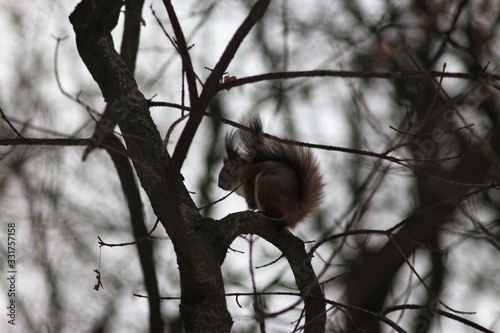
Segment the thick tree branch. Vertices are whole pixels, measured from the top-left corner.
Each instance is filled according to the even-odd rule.
[[[187,332],[226,332],[230,330],[232,322],[226,306],[222,278],[219,265],[209,258],[201,265],[193,259],[205,255],[211,245],[203,238],[188,234],[187,220],[192,223],[202,220],[187,191],[181,182],[181,175],[177,173],[167,182],[156,176],[156,172],[163,173],[167,166],[169,158],[164,148],[162,140],[148,110],[148,103],[138,88],[132,74],[114,48],[110,32],[115,27],[119,12],[115,9],[120,7],[122,1],[116,0],[103,1],[93,0],[83,0],[71,15],[70,20],[75,30],[78,50],[82,59],[101,89],[110,109],[122,132],[128,149],[146,163],[153,172],[134,161],[134,165],[142,185],[151,202],[153,209],[172,240],[179,268],[181,285],[181,313]]]
[[[120,53],[121,57],[132,74],[135,72],[136,61],[139,44],[140,31],[142,18],[142,9],[144,4],[144,0],[127,0],[125,3],[125,15],[124,28]],[[94,148],[105,140],[107,136],[112,135],[112,132],[116,125],[116,122],[111,115],[108,104],[100,120],[97,122],[95,130],[92,136],[96,141],[94,145],[89,145],[87,149],[84,152],[82,160],[85,160],[88,155]]]
[[[119,150],[125,150],[121,141],[113,134],[106,138],[107,150],[115,166],[130,213],[130,220],[134,237],[136,240],[149,234],[144,219],[143,206],[139,189],[129,159],[125,156],[116,152],[118,149],[111,149],[111,146],[119,147]],[[150,296],[155,296],[159,296],[158,284],[154,259],[154,251],[152,243],[148,240],[136,243],[144,279],[144,286]],[[161,316],[160,301],[154,297],[148,299],[150,311],[150,332],[162,332],[164,324]]]
[[[128,68],[133,74],[135,71],[136,62],[139,46],[142,17],[142,11],[144,3],[144,0],[125,0],[125,15],[124,28],[121,47],[120,50],[120,54]]]
[[[96,125],[95,131],[92,137],[105,148],[110,155],[115,165],[130,212],[132,231],[136,240],[147,234],[142,207],[142,202],[136,181],[130,163],[125,155],[118,153],[116,148],[121,151],[125,150],[120,140],[114,135],[113,130],[116,124],[107,105],[102,117]],[[138,49],[144,0],[126,0],[125,5],[125,19],[120,54],[129,70],[134,74]],[[148,241],[137,243],[137,248],[143,274],[145,287],[149,295],[155,296],[159,295],[155,266],[153,261],[154,251],[152,244]],[[163,332],[163,322],[161,315],[160,302],[152,297],[149,301],[150,315],[150,332]],[[95,146],[89,145],[84,154],[84,159]]]
[[[260,236],[278,248],[287,259],[294,275],[296,284],[300,292],[305,304],[305,317],[304,332],[311,332],[315,333],[324,332],[326,320],[326,312],[323,292],[319,286],[317,277],[311,264],[311,258],[304,249],[304,242],[285,229],[274,223],[261,214],[250,212],[240,212],[228,216],[217,222],[217,226],[221,231],[222,238],[219,243],[218,258],[222,263],[230,245],[236,237],[242,234],[254,234]]]

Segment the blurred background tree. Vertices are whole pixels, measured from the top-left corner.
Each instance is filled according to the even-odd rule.
[[[245,40],[228,69],[227,75],[242,78],[263,73],[326,70],[343,71],[256,82],[221,91],[206,110],[216,117],[204,119],[194,139],[182,172],[193,199],[201,208],[227,194],[217,188],[216,176],[221,166],[223,136],[231,128],[216,116],[239,122],[255,112],[263,116],[266,132],[314,144],[326,181],[326,197],[320,213],[292,232],[305,241],[327,301],[327,327],[328,332],[448,332],[497,331],[500,323],[500,263],[497,258],[500,247],[499,143],[498,71],[500,48],[500,3],[491,0],[457,1],[279,1],[273,2]],[[48,1],[41,3],[0,1],[2,32],[0,63],[0,106],[6,118],[1,123],[0,206],[2,225],[2,245],[6,242],[7,223],[15,223],[18,279],[16,328],[1,321],[1,331],[50,332],[137,332],[180,331],[179,301],[134,296],[180,296],[179,277],[174,250],[163,228],[156,228],[149,239],[136,245],[99,248],[97,236],[107,243],[123,243],[145,236],[157,221],[146,194],[138,186],[129,161],[113,149],[95,149],[82,161],[86,146],[76,139],[95,136],[97,125],[108,141],[123,146],[118,127],[107,120],[103,96],[76,51],[73,29],[67,18],[78,2]],[[155,19],[152,10],[169,33],[174,34],[162,2],[127,1],[113,35],[116,45],[146,98],[176,105],[149,109],[162,137],[169,136],[167,150],[172,153],[185,122],[171,126],[181,116],[180,105],[190,106],[181,59]],[[235,332],[288,332],[302,330],[303,321],[297,324],[303,306],[295,296],[277,294],[297,287],[287,262],[280,258],[281,253],[260,237],[246,235],[235,240],[222,266],[226,293],[241,294],[227,297]],[[210,75],[232,35],[256,2],[246,1],[185,1],[173,4],[187,40],[194,71],[202,83]],[[243,199],[233,195],[201,211],[204,216],[218,219],[246,207]],[[67,148],[12,143],[11,138],[64,138]],[[463,73],[467,80],[438,76],[439,72]],[[97,268],[104,288],[95,289]],[[268,293],[259,297],[241,295],[256,292]]]

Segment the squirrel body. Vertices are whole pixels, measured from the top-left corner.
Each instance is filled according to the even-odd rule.
[[[257,210],[272,218],[282,219],[285,227],[293,228],[318,207],[323,197],[323,183],[318,164],[311,150],[306,148],[265,138],[262,129],[262,123],[259,117],[253,117],[248,122],[249,131],[230,132],[226,137],[226,155],[224,159],[224,165],[219,174],[218,184],[222,189],[235,192],[246,199],[247,204],[250,209]]]

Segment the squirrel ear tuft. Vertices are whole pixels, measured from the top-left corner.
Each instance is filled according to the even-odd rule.
[[[236,134],[234,131],[230,131],[230,132],[226,134],[225,143],[226,149],[226,153],[224,157],[224,163],[228,160],[235,160],[239,157],[238,150],[236,147]]]

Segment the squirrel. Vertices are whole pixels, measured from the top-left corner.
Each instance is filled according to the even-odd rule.
[[[256,116],[249,119],[248,123],[249,131],[230,132],[226,135],[225,146],[224,164],[219,174],[218,185],[222,189],[235,192],[246,199],[247,204],[250,209],[259,211],[269,217],[281,220],[286,228],[293,229],[318,207],[322,200],[324,186],[318,163],[311,149],[302,147],[265,138],[260,117]]]

